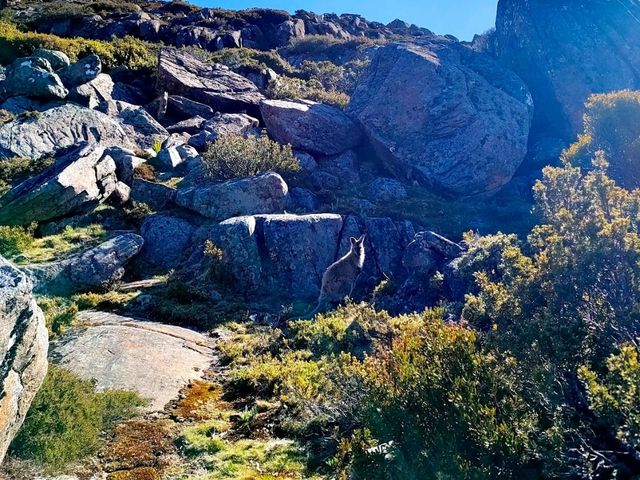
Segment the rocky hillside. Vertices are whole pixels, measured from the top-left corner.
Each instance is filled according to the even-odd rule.
[[[566,406],[580,375],[597,364],[553,357],[543,342],[609,329],[601,324],[572,330],[570,309],[597,316],[603,310],[627,314],[608,289],[635,285],[637,271],[600,272],[600,262],[577,275],[563,259],[591,243],[570,237],[569,214],[576,225],[602,210],[609,227],[585,225],[583,231],[604,238],[588,259],[625,258],[637,232],[633,192],[617,190],[595,173],[608,155],[612,177],[629,189],[636,188],[635,157],[639,135],[632,127],[638,102],[634,92],[589,98],[593,95],[640,87],[640,9],[634,1],[499,0],[495,29],[467,43],[399,20],[383,25],[357,16],[257,9],[240,11],[196,7],[180,1],[10,1],[3,7],[0,23],[0,310],[10,323],[0,326],[0,415],[0,459],[17,433],[2,474],[18,479],[62,473],[109,480],[231,478],[358,478],[377,469],[389,478],[420,478],[415,472],[432,471],[437,478],[509,478],[528,471],[532,478],[552,478],[570,463],[574,478],[602,478],[615,469],[633,472],[638,460],[611,439],[589,447],[608,456],[604,476],[580,476],[573,446],[593,425],[567,428],[559,419],[534,402],[522,378],[542,378],[554,370],[567,388],[539,402]],[[471,416],[447,417],[439,408],[404,418],[438,418],[435,425],[414,424],[412,434],[443,446],[437,461],[407,460],[426,456],[399,448],[398,432],[380,431],[370,415],[378,404],[423,408],[426,401],[399,397],[412,392],[412,380],[399,389],[375,390],[404,367],[392,363],[413,357],[411,338],[423,339],[427,360],[416,371],[438,364],[446,372],[450,354],[463,363],[472,355],[479,371],[452,367],[454,378],[420,378],[424,385],[439,385],[428,400],[445,404],[443,393],[460,388],[461,399],[478,395],[478,422],[493,428],[487,412],[498,411],[495,430],[469,430],[449,438],[429,436],[470,421]],[[327,268],[352,250],[363,235],[365,256],[356,277],[346,279],[348,306],[329,305],[312,321]],[[553,312],[570,326],[522,346],[518,331],[502,317],[518,318],[529,308],[537,321]],[[554,303],[536,310],[541,297],[530,292],[555,285],[555,275],[578,282],[594,278],[595,285],[557,295],[602,300],[597,306]],[[608,210],[590,196],[596,183],[618,203]],[[39,396],[47,355],[42,314],[50,335],[50,371]],[[466,382],[488,386],[507,378],[494,394],[459,387]],[[543,365],[532,366],[517,355],[530,347]],[[611,349],[589,345],[584,348],[604,362]],[[502,343],[480,343],[502,329],[509,332]],[[537,224],[525,249],[511,233],[525,235]],[[541,169],[558,163],[564,149],[565,169]],[[591,176],[581,184],[579,166]],[[35,405],[18,434],[30,402]],[[532,297],[508,300],[524,291]],[[504,393],[504,405],[490,402]],[[557,438],[564,429],[576,437]],[[398,464],[379,467],[382,458]]]

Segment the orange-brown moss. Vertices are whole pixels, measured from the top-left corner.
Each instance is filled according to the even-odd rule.
[[[160,480],[160,475],[158,471],[154,468],[146,467],[142,467],[131,470],[121,471],[110,474],[107,476],[107,480]]]
[[[197,380],[182,390],[181,398],[171,412],[178,420],[189,421],[202,421],[211,419],[218,412],[227,410],[230,408],[229,404],[221,399],[222,390],[221,386],[207,381]]]

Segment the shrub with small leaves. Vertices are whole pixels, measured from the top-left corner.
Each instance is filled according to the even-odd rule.
[[[204,182],[225,180],[242,177],[248,177],[271,171],[282,173],[299,171],[300,167],[290,145],[281,145],[265,136],[246,138],[240,135],[228,135],[222,137],[210,144],[203,156],[203,161],[200,180]]]

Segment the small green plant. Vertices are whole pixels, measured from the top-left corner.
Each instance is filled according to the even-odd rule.
[[[34,234],[37,227],[37,223],[33,223],[27,227],[21,226],[0,226],[0,254],[8,258],[11,258],[21,254],[33,245],[35,241]]]
[[[153,144],[152,148],[156,155],[160,153],[163,147],[163,141],[160,139],[156,139]]]
[[[285,172],[294,172],[299,171],[300,167],[290,145],[283,146],[265,136],[244,138],[240,135],[227,135],[210,144],[203,156],[203,163],[200,180],[204,182],[254,176],[268,171]]]
[[[60,297],[42,297],[38,299],[38,304],[43,311],[50,339],[52,339],[63,333],[70,326],[74,323],[77,314],[79,310],[78,305],[68,299]]]
[[[97,393],[92,382],[80,378],[64,368],[50,364],[48,373],[43,385],[37,394],[21,429],[11,446],[11,451],[18,457],[34,461],[50,471],[58,471],[69,464],[96,452],[101,444],[101,433],[105,430],[110,430],[119,422],[132,417],[145,402],[134,393],[122,391],[108,391]]]
[[[345,93],[333,90],[330,91],[325,89],[320,81],[316,79],[304,80],[299,78],[279,77],[276,81],[272,82],[267,92],[270,98],[279,99],[306,99],[343,108],[349,103],[350,97]]]

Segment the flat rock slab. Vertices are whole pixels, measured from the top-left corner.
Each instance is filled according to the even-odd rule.
[[[79,313],[77,326],[52,345],[51,360],[85,378],[95,379],[98,390],[114,389],[134,391],[151,402],[146,409],[152,411],[162,410],[166,404],[177,397],[181,389],[193,380],[201,378],[203,374],[217,359],[214,352],[212,339],[189,329],[130,318],[114,314],[94,311],[86,311]]]

